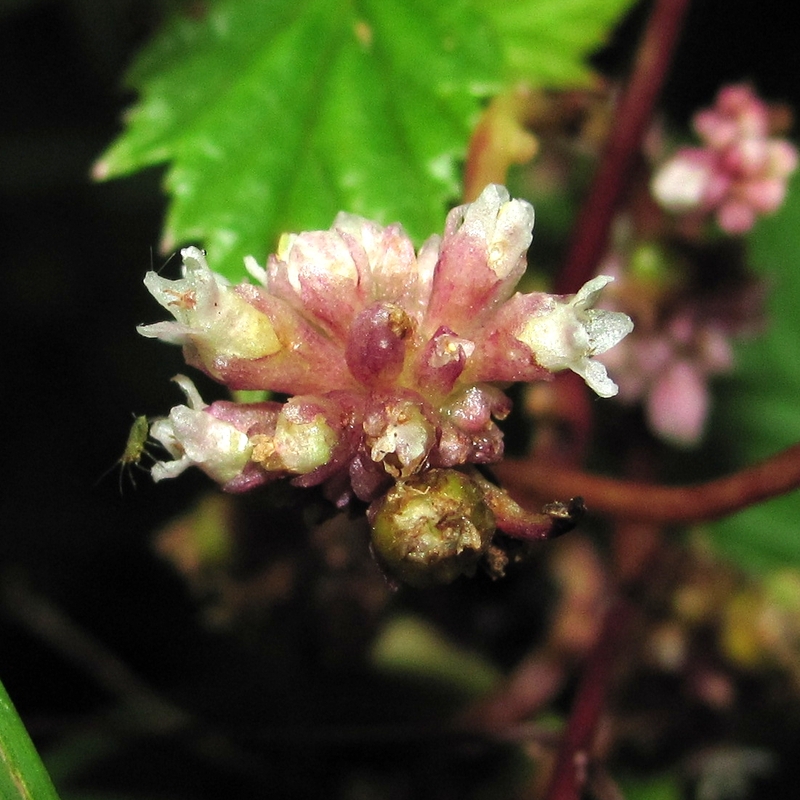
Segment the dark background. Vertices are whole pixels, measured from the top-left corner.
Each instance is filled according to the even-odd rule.
[[[184,367],[178,350],[136,336],[135,325],[162,316],[141,283],[145,271],[165,259],[157,250],[164,203],[158,170],[97,186],[88,179],[91,163],[119,132],[121,112],[134,99],[122,89],[122,72],[165,11],[165,3],[122,0],[0,1],[0,242],[0,361],[3,405],[0,423],[3,463],[0,547],[0,675],[38,740],[47,743],[62,721],[91,713],[109,699],[93,679],[20,617],[14,608],[20,597],[43,597],[152,684],[168,692],[232,667],[234,656],[220,654],[219,640],[198,625],[192,602],[180,578],[150,551],[150,536],[159,523],[183,510],[207,483],[199,473],[155,488],[145,474],[137,476],[135,490],[126,482],[121,493],[116,471],[106,474],[120,455],[133,414],[162,415],[181,398],[169,378]],[[670,112],[679,120],[711,99],[721,82],[751,78],[765,98],[799,104],[800,62],[794,6],[781,0],[754,2],[701,0],[695,3],[665,98]],[[621,30],[615,45],[600,61],[609,69],[624,63],[643,15],[639,9]],[[189,767],[172,782],[192,797]],[[255,676],[242,677],[240,702],[246,703],[247,686],[259,692]],[[206,785],[193,796],[235,796]]]

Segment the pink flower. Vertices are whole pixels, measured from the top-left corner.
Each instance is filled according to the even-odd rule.
[[[797,151],[788,141],[769,137],[769,118],[767,106],[745,85],[735,85],[721,89],[714,107],[697,113],[694,120],[695,130],[703,142],[703,147],[683,147],[655,173],[651,186],[653,196],[666,210],[682,214],[714,214],[720,227],[730,234],[740,234],[750,230],[758,214],[769,214],[781,206],[785,195],[787,179],[797,166]]]
[[[709,395],[705,375],[688,361],[676,361],[654,382],[646,405],[647,419],[652,429],[658,433],[661,438],[676,445],[685,447],[697,444],[702,437],[709,408]]]
[[[627,404],[642,403],[649,428],[658,438],[680,447],[693,447],[702,440],[711,403],[708,385],[712,377],[729,372],[734,364],[731,338],[751,325],[754,320],[745,318],[749,294],[759,294],[754,286],[705,302],[696,302],[683,298],[657,316],[651,325],[640,325],[633,334],[612,351],[602,356],[603,363],[616,374],[619,384],[619,400]]]

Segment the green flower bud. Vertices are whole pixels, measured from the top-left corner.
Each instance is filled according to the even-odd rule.
[[[374,503],[369,514],[372,527],[372,541],[376,554],[388,570],[402,580],[417,587],[450,582],[462,574],[472,575],[478,562],[491,542],[495,529],[494,516],[484,500],[483,492],[467,475],[451,469],[432,469],[399,482],[383,497]]]

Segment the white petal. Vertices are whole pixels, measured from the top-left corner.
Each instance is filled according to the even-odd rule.
[[[588,359],[584,359],[582,362],[572,368],[575,372],[583,377],[589,387],[597,393],[600,397],[607,398],[614,396],[618,393],[618,385],[608,377],[607,371],[604,365],[597,361]]]
[[[598,298],[603,288],[609,283],[614,281],[614,277],[606,275],[599,275],[584,284],[574,297],[570,304],[577,309],[586,309],[594,305]]]
[[[605,352],[617,344],[628,334],[633,330],[633,322],[627,315],[621,312],[606,311],[601,309],[590,309],[585,312],[584,325],[588,335],[590,344],[589,354],[594,355]]]
[[[205,408],[209,405],[203,401],[195,385],[191,379],[184,375],[178,374],[171,379],[180,387],[187,399],[189,407],[194,410],[198,411]]]
[[[699,207],[711,179],[711,171],[708,165],[698,163],[689,159],[677,156],[661,167],[651,181],[651,192],[659,204],[671,212],[687,212]]]
[[[188,457],[184,456],[179,459],[168,462],[156,462],[151,469],[151,476],[154,482],[177,477],[189,467],[194,464]]]

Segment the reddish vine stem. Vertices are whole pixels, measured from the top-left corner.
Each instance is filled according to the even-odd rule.
[[[591,278],[606,248],[611,224],[622,194],[626,188],[631,170],[638,156],[641,142],[652,114],[653,107],[663,85],[680,31],[689,0],[657,0],[636,56],[631,79],[616,112],[616,124],[611,133],[589,192],[573,229],[574,234],[565,262],[556,279],[555,292],[563,294],[574,293]]]
[[[541,466],[526,460],[508,459],[497,465],[495,471],[502,484],[522,498],[545,498],[581,496],[591,512],[624,519],[665,524],[688,523],[720,518],[757,503],[800,487],[800,444],[796,444],[766,460],[731,475],[704,483],[686,486],[667,486],[603,477],[576,470],[549,465]]]
[[[636,56],[632,74],[617,112],[617,123],[612,131],[588,195],[575,224],[573,237],[565,262],[556,279],[555,291],[564,294],[574,293],[591,278],[606,249],[613,217],[627,185],[655,104],[667,74],[689,0],[656,0]],[[580,782],[580,760],[587,757],[603,707],[616,660],[628,631],[632,609],[629,601],[622,597],[606,616],[599,640],[586,665],[565,733],[561,743],[546,800],[578,800]],[[527,484],[532,471],[529,466],[506,461],[497,473],[508,485]],[[597,496],[589,492],[585,482],[581,482],[581,489],[566,492],[565,496],[582,495],[598,511]],[[635,493],[634,508],[647,508],[649,504]],[[561,473],[551,465],[543,477]],[[644,561],[635,577],[640,577],[646,569]]]
[[[560,743],[558,754],[546,800],[578,800],[581,785],[584,781],[592,743],[598,720],[602,711],[617,658],[627,633],[633,609],[630,602],[623,598],[614,604],[607,612],[599,638],[590,655],[579,684],[576,697],[565,732]]]

